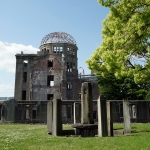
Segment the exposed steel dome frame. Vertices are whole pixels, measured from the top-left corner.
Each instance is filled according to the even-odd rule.
[[[67,43],[71,44],[76,45],[76,41],[75,40],[71,35],[64,32],[54,32],[49,34],[48,34],[42,39],[41,44],[42,45],[48,43]]]

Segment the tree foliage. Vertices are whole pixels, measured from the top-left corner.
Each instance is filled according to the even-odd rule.
[[[106,19],[104,20],[102,33],[103,41],[102,43],[93,54],[91,58],[87,60],[88,67],[96,74],[104,77],[110,73],[114,75],[117,79],[121,79],[132,76],[135,82],[135,83],[142,84],[146,81],[150,79],[150,21],[150,0],[98,0],[99,3],[106,7],[110,7],[110,12]]]
[[[149,87],[149,84],[136,84],[133,79],[133,77],[127,78],[118,79],[113,75],[115,74],[110,73],[103,77],[104,76],[100,76],[98,77],[99,87],[100,93],[105,95],[106,96],[108,100],[120,100],[124,99],[137,100],[149,99],[149,96],[146,89]]]
[[[103,40],[101,44],[87,61],[88,66],[95,74],[101,76],[99,77],[100,87],[101,93],[105,94],[111,99],[120,99],[124,98],[133,99],[150,99],[150,88],[149,84],[150,76],[150,0],[98,0],[99,3],[104,6],[109,8],[110,12],[106,18],[103,23],[103,27],[102,34]]]

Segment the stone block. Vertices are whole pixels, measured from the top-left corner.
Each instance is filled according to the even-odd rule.
[[[107,125],[107,119],[106,104],[106,97],[102,95],[101,94],[98,100],[98,104],[97,102],[98,106],[98,136],[103,137],[104,136],[108,136]]]
[[[124,100],[123,103],[123,111],[124,125],[124,134],[128,134],[131,133],[131,129],[130,120],[129,105],[129,101],[128,100]]]
[[[94,123],[93,116],[93,109],[92,94],[92,88],[91,83],[87,82],[83,82],[85,83],[82,83],[81,92],[81,123],[86,124],[92,124]]]
[[[56,136],[60,136],[62,133],[62,103],[61,99],[54,99],[53,102],[53,129],[52,134]]]

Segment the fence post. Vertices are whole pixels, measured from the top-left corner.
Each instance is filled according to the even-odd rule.
[[[106,101],[107,111],[107,124],[108,132],[108,136],[113,136],[113,119],[112,106],[112,102],[108,101],[107,103]]]
[[[62,103],[61,99],[54,99],[53,102],[53,130],[52,134],[56,136],[63,134],[62,133]]]
[[[93,109],[92,94],[92,88],[91,83],[87,82],[83,82],[85,83],[82,83],[81,92],[81,123],[86,124],[92,124],[94,123],[93,116]]]
[[[97,105],[98,105],[98,136],[103,137],[104,136],[108,136],[107,125],[107,119],[106,104],[106,97],[102,95],[99,96],[101,97],[99,97]]]
[[[131,132],[130,120],[129,107],[129,101],[127,100],[123,100],[123,111],[124,125],[124,134],[132,133]]]
[[[52,134],[53,129],[52,131],[53,123],[53,102],[51,100],[47,102],[47,132],[50,134]]]

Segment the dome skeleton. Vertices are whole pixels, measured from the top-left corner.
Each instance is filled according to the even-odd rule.
[[[64,32],[54,32],[49,34],[48,34],[42,39],[41,44],[42,45],[48,43],[67,43],[71,44],[76,45],[76,41],[75,40],[71,35]]]

